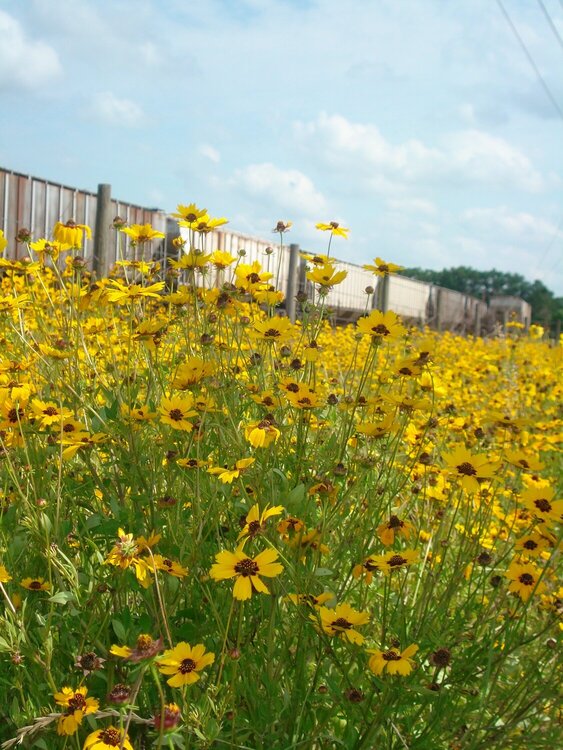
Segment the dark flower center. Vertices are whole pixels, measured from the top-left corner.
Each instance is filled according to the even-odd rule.
[[[53,416],[58,414],[58,412],[56,408],[52,406],[50,406],[43,410],[44,415]]]
[[[401,660],[401,655],[394,650],[388,650],[382,654],[382,658],[386,661],[397,661]]]
[[[541,498],[543,499],[538,499],[534,501],[534,505],[543,513],[548,513],[552,511],[552,507],[548,500]]]
[[[29,587],[30,589],[34,589],[36,590],[41,589],[41,582],[39,581],[34,580],[29,583]]]
[[[404,522],[399,519],[396,515],[392,515],[389,520],[388,527],[390,529],[402,528],[404,526]]]
[[[383,324],[379,324],[379,325],[372,327],[371,330],[376,334],[385,336],[390,334],[390,330]]]
[[[257,574],[259,570],[259,566],[253,559],[246,558],[241,561],[237,563],[234,567],[235,572],[245,577],[251,576]]]
[[[456,467],[459,473],[468,476],[476,476],[477,472],[473,465],[468,462],[464,462]]]
[[[109,729],[102,730],[99,735],[99,740],[109,746],[114,747],[118,747],[121,742],[121,732],[114,728],[107,728]]]
[[[393,556],[388,560],[387,564],[391,567],[395,567],[409,563],[407,559],[398,554]]]
[[[264,335],[266,336],[264,337],[279,337],[281,334],[279,330],[272,328],[266,331]]]
[[[86,701],[84,697],[81,693],[76,693],[69,701],[68,707],[72,711],[83,709],[86,705]]]
[[[534,550],[537,548],[538,544],[534,540],[530,539],[528,539],[523,545],[524,548],[530,550]]]
[[[527,586],[530,586],[534,584],[534,578],[531,574],[527,573],[523,573],[519,578],[519,581],[523,584]]]
[[[352,624],[349,622],[344,618],[341,617],[332,623],[332,627],[336,629],[338,629],[347,630],[352,628]]]
[[[175,408],[171,410],[170,409],[169,416],[173,421],[181,421],[183,417],[183,411],[177,408]]]
[[[261,525],[259,521],[251,521],[253,522],[249,523],[248,529],[249,535],[253,536],[259,533],[261,529]]]
[[[196,669],[196,665],[195,661],[189,658],[186,658],[180,663],[179,668],[179,672],[182,674],[186,674],[191,672]]]

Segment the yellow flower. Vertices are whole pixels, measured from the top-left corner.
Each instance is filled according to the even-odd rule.
[[[410,538],[413,527],[410,522],[401,520],[397,515],[391,515],[389,521],[381,525],[377,529],[377,533],[382,543],[386,546],[393,544],[396,534],[408,540]]]
[[[258,554],[254,559],[247,556],[243,550],[244,542],[234,553],[229,551],[221,551],[215,556],[216,562],[211,566],[210,575],[214,580],[222,580],[236,577],[233,593],[234,599],[245,600],[251,597],[253,590],[265,594],[270,594],[269,590],[259,576],[276,577],[283,571],[283,566],[277,562],[278,554],[275,549],[267,549]]]
[[[522,494],[520,498],[521,503],[534,514],[536,518],[540,519],[548,525],[552,522],[561,522],[563,519],[563,500],[554,500],[555,493],[554,489],[550,487],[528,487]]]
[[[183,578],[188,574],[188,570],[179,563],[168,558],[166,558],[159,554],[154,554],[151,561],[155,569],[164,571],[177,578]]]
[[[117,747],[120,750],[134,750],[129,741],[128,735],[124,735],[123,730],[111,726],[104,729],[97,730],[88,735],[83,746],[83,750],[116,750]]]
[[[531,456],[523,451],[519,450],[514,451],[507,449],[505,452],[505,457],[508,462],[519,468],[536,472],[540,471],[544,469],[544,464],[539,461],[535,456]]]
[[[3,230],[0,230],[0,253],[3,253],[8,244],[8,240],[5,237]]]
[[[28,577],[20,581],[20,585],[25,588],[32,591],[51,591],[51,586],[49,582],[42,578],[32,578]]]
[[[364,636],[355,629],[355,626],[360,626],[369,622],[370,617],[368,613],[355,610],[349,605],[344,603],[338,605],[333,609],[322,606],[318,608],[319,615],[323,631],[332,636],[338,636],[343,639],[356,644],[361,645],[364,640]],[[316,620],[315,616],[311,614],[311,620]]]
[[[498,463],[489,461],[488,457],[484,454],[473,455],[464,446],[458,445],[451,454],[444,454],[442,457],[447,465],[444,471],[448,474],[454,476],[465,490],[469,492],[478,492],[480,488],[478,480],[489,479],[494,477],[499,467]]]
[[[374,261],[374,265],[367,264],[362,266],[364,269],[372,271],[375,275],[384,277],[383,276],[402,270],[403,267],[392,263],[385,262],[381,258],[377,257]]]
[[[177,368],[171,383],[172,387],[179,390],[185,390],[200,382],[203,378],[211,376],[215,371],[215,365],[195,356],[191,356],[184,363],[180,364]]]
[[[0,565],[0,583],[4,583],[8,582],[13,579],[12,578],[5,567],[2,565]]]
[[[207,215],[207,210],[198,208],[195,203],[190,203],[189,205],[177,204],[177,213],[172,213],[171,216],[189,223],[194,222],[198,219]]]
[[[225,251],[217,250],[211,254],[210,258],[210,262],[214,265],[216,269],[220,270],[224,270],[230,265],[238,259]]]
[[[107,556],[105,563],[121,568],[123,570],[132,567],[138,580],[143,586],[148,587],[151,582],[149,574],[150,568],[145,559],[140,557],[140,553],[143,548],[139,541],[134,539],[132,533],[126,534],[121,527],[118,531],[118,540]]]
[[[341,236],[347,239],[347,235],[350,230],[339,225],[339,223],[332,220],[329,224],[321,223],[317,223],[316,228],[322,231],[330,231],[333,236],[336,235]]]
[[[128,227],[121,228],[120,231],[127,235],[131,238],[133,244],[138,245],[143,244],[157,238],[164,238],[165,234],[154,229],[150,223],[147,223],[143,225],[134,224]]]
[[[284,343],[290,339],[295,329],[288,318],[275,317],[277,318],[269,318],[255,323],[251,335],[258,339],[273,343]]]
[[[406,567],[418,561],[418,552],[415,550],[402,550],[399,552],[391,551],[383,555],[372,555],[369,559],[372,568],[377,568],[387,575],[391,572],[400,568]]]
[[[191,230],[202,234],[206,234],[211,232],[218,227],[228,223],[227,218],[212,218],[207,214],[205,214],[200,216],[193,221],[184,221],[182,220],[178,222],[179,226],[187,228]]]
[[[182,255],[178,261],[170,260],[170,267],[180,270],[183,269],[199,269],[205,267],[211,259],[211,254],[205,254],[203,251],[192,248],[189,252]]]
[[[53,230],[53,235],[56,241],[71,248],[82,248],[83,234],[90,240],[92,236],[91,228],[86,225],[76,224],[73,220],[69,220],[64,224],[60,222],[56,223]]]
[[[418,650],[418,645],[412,644],[401,652],[397,648],[392,648],[386,651],[368,649],[366,652],[372,654],[369,660],[369,668],[375,675],[380,676],[385,669],[388,674],[406,676],[413,671],[414,662],[411,658]]]
[[[197,411],[193,409],[194,404],[194,400],[190,393],[183,397],[175,396],[171,398],[162,398],[159,408],[160,417],[160,421],[176,430],[191,431],[194,425],[187,419],[197,415]]]
[[[46,256],[50,257],[54,262],[58,258],[60,253],[72,248],[72,245],[45,239],[40,239],[29,244],[30,249],[37,253],[41,262],[43,264]]]
[[[267,447],[276,442],[281,434],[279,429],[275,427],[270,419],[265,419],[258,422],[256,422],[245,425],[244,430],[245,439],[255,448],[262,447]]]
[[[284,508],[283,506],[266,507],[261,514],[257,503],[252,506],[244,520],[244,525],[237,539],[248,537],[252,538],[261,533],[265,530],[268,518],[279,515],[283,512]]]
[[[175,648],[165,651],[157,661],[160,673],[172,676],[166,682],[172,687],[181,687],[195,683],[200,679],[199,671],[212,664],[216,658],[213,652],[206,652],[204,644],[198,644],[192,647],[187,642],[179,642]]]
[[[109,652],[114,655],[128,660],[134,663],[153,658],[162,650],[163,644],[162,638],[159,638],[155,641],[150,634],[142,634],[138,636],[135,647],[112,645]]]
[[[545,589],[545,583],[539,581],[541,571],[531,562],[522,562],[513,561],[504,575],[512,582],[508,585],[508,590],[515,593],[526,603],[533,593],[542,593]]]
[[[384,313],[378,310],[373,310],[368,316],[362,317],[357,321],[357,327],[360,332],[367,335],[371,335],[376,342],[383,340],[391,340],[399,338],[406,333],[406,329],[401,325],[399,317],[392,311],[388,311]]]
[[[347,276],[347,271],[337,271],[333,264],[329,262],[322,266],[318,266],[306,273],[306,278],[311,281],[318,284],[322,287],[327,288],[341,283]]]
[[[88,691],[86,687],[80,687],[75,691],[68,687],[63,687],[61,692],[55,693],[54,696],[56,703],[66,709],[65,713],[60,717],[57,726],[57,731],[59,735],[71,735],[75,733],[82,721],[83,716],[94,712],[98,710],[99,704],[96,699],[86,697]]]
[[[165,282],[157,282],[146,287],[136,284],[126,285],[116,280],[111,280],[108,284],[106,292],[108,301],[120,304],[131,300],[135,300],[144,297],[160,299],[161,295],[158,293],[165,287]]]
[[[222,467],[211,467],[207,469],[208,473],[216,475],[221,482],[227,484],[231,484],[234,479],[238,478],[243,471],[255,461],[254,457],[253,458],[241,459],[237,461],[232,469],[230,469],[226,466]]]

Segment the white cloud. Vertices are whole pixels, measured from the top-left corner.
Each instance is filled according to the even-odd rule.
[[[400,187],[420,183],[452,182],[460,184],[481,184],[517,187],[534,193],[542,189],[544,181],[527,156],[505,140],[476,129],[469,129],[444,136],[438,146],[430,146],[418,139],[410,139],[396,145],[387,140],[375,125],[349,122],[344,116],[321,113],[315,121],[294,123],[294,134],[297,142],[324,164],[336,169],[353,171],[363,176],[367,186],[378,192],[385,192],[395,185]]]
[[[61,66],[57,52],[45,42],[27,37],[20,23],[6,12],[0,10],[0,37],[3,41],[0,45],[0,89],[24,87],[30,89],[37,89],[57,78],[62,72]]]
[[[251,198],[266,202],[270,207],[271,211],[285,211],[288,215],[282,218],[307,217],[314,217],[318,220],[326,210],[326,201],[324,197],[315,187],[311,179],[298,170],[294,169],[283,170],[270,163],[250,164],[242,169],[237,170],[231,180],[231,185],[243,191]]]
[[[526,244],[533,242],[540,242],[550,241],[558,236],[563,238],[563,231],[559,229],[553,224],[545,219],[526,212],[518,212],[512,211],[504,206],[496,208],[472,208],[463,212],[462,219],[465,224],[482,233],[488,235],[500,236],[504,239],[509,239],[514,242]]]
[[[102,121],[112,125],[117,125],[127,127],[134,127],[140,125],[144,118],[144,114],[142,108],[133,101],[125,98],[119,98],[111,92],[107,91],[94,94],[91,110],[92,114]]]
[[[199,153],[214,163],[219,163],[221,158],[220,153],[217,149],[212,146],[208,144],[202,144],[199,149]]]

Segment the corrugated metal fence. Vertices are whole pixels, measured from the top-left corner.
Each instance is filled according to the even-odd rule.
[[[19,231],[26,229],[30,231],[34,239],[52,237],[52,229],[57,221],[65,222],[72,219],[77,223],[88,225],[94,230],[98,198],[97,193],[70,187],[43,179],[0,168],[0,227],[9,243],[4,252],[4,257],[16,259],[22,255],[22,246],[16,240]],[[161,232],[166,230],[166,214],[158,209],[147,208],[113,199],[111,203],[112,217],[119,216],[129,224],[141,224],[150,223]],[[119,243],[121,240],[123,252],[127,253],[129,249],[128,238],[123,234],[120,241],[116,232],[112,242],[113,256],[108,259],[111,265],[117,259]],[[92,262],[94,247],[93,240],[85,240],[84,258]]]

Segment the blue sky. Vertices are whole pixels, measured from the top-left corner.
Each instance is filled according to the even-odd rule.
[[[227,216],[233,229],[267,237],[279,218],[295,222],[290,238],[310,250],[323,251],[326,238],[314,229],[315,222],[336,220],[351,228],[349,241],[339,240],[335,255],[362,264],[378,255],[403,265],[439,268],[463,264],[485,269],[494,267],[541,279],[557,294],[563,294],[563,120],[546,95],[494,0],[151,0],[0,0],[0,90],[3,106],[0,121],[0,165],[89,190],[109,181],[117,198],[174,211],[175,204],[195,201],[215,215]],[[502,0],[551,91],[563,110],[563,49],[546,19],[539,0]],[[563,4],[558,0],[542,0],[559,32],[563,37]]]

